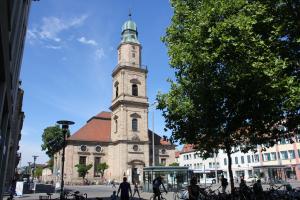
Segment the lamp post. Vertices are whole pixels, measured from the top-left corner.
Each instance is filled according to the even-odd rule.
[[[155,166],[155,139],[154,124],[154,108],[152,108],[152,166]],[[155,101],[149,106],[152,107],[153,107],[157,105],[157,101]]]
[[[31,172],[31,168],[30,170],[31,166],[31,162],[28,162],[28,173],[30,178]]]
[[[75,122],[65,120],[64,120],[57,121],[57,124],[62,125],[63,138],[62,157],[62,167],[60,175],[61,173],[61,186],[60,195],[60,199],[64,199],[64,169],[65,153],[66,136],[67,130],[68,132],[69,125],[73,125],[74,123]]]
[[[32,175],[34,180],[34,178],[36,167],[36,160],[38,156],[34,155],[33,156],[34,161],[33,164],[33,170]],[[32,179],[32,181],[33,181],[33,180]]]

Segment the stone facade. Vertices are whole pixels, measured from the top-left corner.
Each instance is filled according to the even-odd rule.
[[[82,183],[82,178],[78,174],[75,164],[93,164],[93,167],[86,176],[87,180],[98,183],[101,179],[94,167],[99,163],[107,163],[110,167],[105,171],[104,178],[107,180],[115,180],[120,182],[124,176],[128,177],[129,182],[138,181],[143,183],[143,168],[149,166],[152,161],[152,137],[154,134],[155,144],[155,165],[161,164],[166,165],[175,162],[175,146],[164,140],[158,135],[151,132],[148,128],[148,102],[146,82],[147,76],[147,68],[141,65],[141,46],[137,38],[137,29],[135,24],[131,19],[123,24],[122,33],[122,40],[118,48],[118,63],[112,73],[112,82],[113,86],[112,97],[112,103],[110,107],[111,112],[102,112],[88,120],[87,124],[69,138],[66,148],[65,175],[65,184]],[[60,175],[61,161],[61,152],[56,152],[54,159],[54,175]]]

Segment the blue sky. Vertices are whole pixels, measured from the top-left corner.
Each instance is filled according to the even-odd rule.
[[[166,27],[171,23],[172,9],[168,0],[65,0],[42,0],[32,3],[24,52],[21,74],[22,86],[25,91],[23,109],[26,115],[22,132],[21,148],[22,156],[21,165],[26,165],[28,161],[33,161],[32,155],[39,155],[38,163],[45,163],[49,159],[41,149],[41,136],[44,128],[55,124],[57,120],[64,119],[73,120],[76,124],[69,129],[73,133],[86,123],[90,117],[102,111],[109,111],[112,93],[112,80],[111,73],[117,63],[117,49],[121,36],[121,26],[128,18],[129,8],[132,12],[132,19],[137,23],[139,34],[139,40],[143,46],[142,55],[142,63],[148,66],[148,91],[149,102],[153,102],[158,91],[167,92],[170,87],[166,80],[174,75],[168,64],[167,49],[160,39],[165,33]],[[155,111],[155,130],[163,136],[164,121],[160,111]],[[151,119],[148,126],[152,128]]]

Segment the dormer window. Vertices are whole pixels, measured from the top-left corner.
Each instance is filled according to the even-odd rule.
[[[132,87],[132,95],[134,96],[138,96],[138,86],[135,84],[133,84]]]

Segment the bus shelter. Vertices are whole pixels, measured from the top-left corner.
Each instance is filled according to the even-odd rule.
[[[155,166],[151,167],[145,167],[143,170],[143,175],[144,181],[143,179],[144,186],[143,188],[145,192],[152,192],[153,186],[152,188],[152,183],[155,178],[159,176],[163,177],[163,181],[164,185],[168,191],[177,191],[182,188],[188,185],[190,175],[189,174],[188,167],[170,166],[167,167],[163,166]]]

